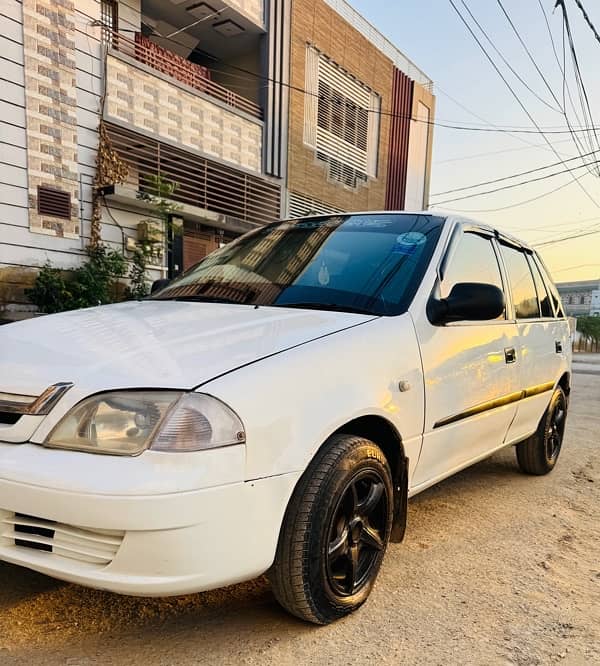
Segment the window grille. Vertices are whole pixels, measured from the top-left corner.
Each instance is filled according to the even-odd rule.
[[[356,187],[377,175],[379,132],[381,101],[379,96],[313,47],[308,45],[306,60],[306,88],[304,142],[315,149],[318,159],[328,164],[329,175],[331,179],[351,187]]]
[[[118,29],[118,2],[115,0],[101,0],[101,14],[102,34],[104,43],[112,46],[114,42],[114,36]]]

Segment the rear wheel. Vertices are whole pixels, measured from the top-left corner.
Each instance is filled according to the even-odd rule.
[[[393,487],[390,469],[382,451],[372,441],[349,435],[337,435],[332,437],[305,472],[289,504],[281,533],[275,562],[269,574],[275,596],[284,608],[302,619],[319,624],[327,624],[357,609],[367,599],[376,579],[389,539],[393,515]]]
[[[518,464],[523,472],[534,475],[543,475],[549,473],[555,466],[561,451],[567,415],[567,400],[562,387],[557,387],[553,394],[549,405],[541,421],[535,434],[523,442],[517,445],[516,450]]]

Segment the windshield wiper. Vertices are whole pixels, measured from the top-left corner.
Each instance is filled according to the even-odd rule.
[[[288,303],[275,303],[270,305],[274,307],[282,307],[304,309],[322,310],[351,313],[362,314],[374,316],[379,316],[371,310],[365,308],[361,308],[353,306],[348,306],[331,303],[307,302],[292,302]]]
[[[167,301],[190,302],[222,303],[244,305],[245,303],[226,298],[197,295],[190,295],[186,296],[178,296],[155,298],[151,300],[158,301]]]

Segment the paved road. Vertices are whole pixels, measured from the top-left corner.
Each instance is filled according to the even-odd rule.
[[[600,375],[600,353],[578,353],[573,355],[573,371],[580,374]]]
[[[405,544],[391,546],[372,598],[360,612],[329,627],[317,628],[289,618],[276,605],[264,579],[216,592],[169,600],[132,599],[64,584],[16,567],[0,564],[0,664],[67,664],[71,666],[99,664],[277,664],[519,664],[600,664],[600,376],[576,374],[565,448],[557,469],[549,477],[531,478],[519,474],[509,449],[416,497],[410,504],[409,531]]]

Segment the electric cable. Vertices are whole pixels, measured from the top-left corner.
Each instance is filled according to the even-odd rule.
[[[470,194],[463,196],[436,202],[431,205],[438,206],[448,203],[452,203],[488,195],[526,185],[547,180],[556,176],[572,172],[572,170],[585,168],[587,165],[580,165],[572,168],[569,168],[546,175],[507,185],[482,192]]]
[[[476,188],[512,179],[518,177],[538,172],[564,164],[581,158],[578,156],[547,165],[531,169],[508,176],[486,181],[484,181],[471,185],[457,188],[433,194],[431,196],[435,197]],[[600,152],[600,149],[584,155],[585,158]]]
[[[550,146],[556,157],[560,159],[560,155],[548,140],[546,134],[542,132],[537,122],[500,70],[479,39],[456,5],[454,0],[449,0],[451,5],[488,60],[507,87],[519,105],[523,110],[533,124],[543,137],[546,143]],[[578,177],[577,177],[570,171],[570,175],[573,180],[596,207],[600,209],[600,204],[596,201],[583,185]],[[461,1],[465,4],[464,0]]]

